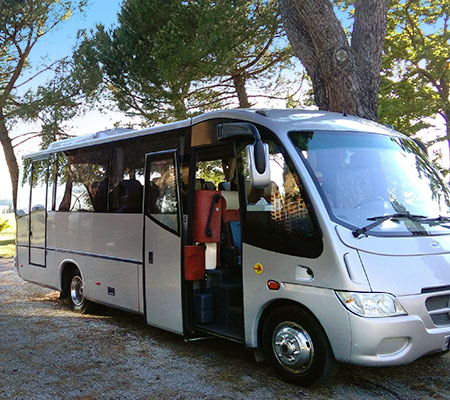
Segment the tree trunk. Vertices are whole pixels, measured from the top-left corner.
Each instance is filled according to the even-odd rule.
[[[238,97],[239,103],[239,108],[251,108],[245,86],[245,78],[241,72],[240,74],[232,75],[234,86]]]
[[[282,19],[295,55],[300,59],[312,81],[315,101],[319,109],[340,112],[377,120],[378,94],[380,80],[381,58],[386,31],[388,6],[389,0],[356,0],[355,5],[355,20],[350,44],[329,0],[279,0]]]
[[[17,161],[12,144],[10,137],[9,138],[7,127],[6,128],[3,112],[0,108],[0,142],[2,146],[4,153],[6,162],[9,170],[12,187],[13,202],[14,210],[16,210],[17,202],[17,192],[19,176],[19,170]]]

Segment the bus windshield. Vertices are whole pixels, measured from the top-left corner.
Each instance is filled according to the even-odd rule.
[[[450,233],[450,192],[441,175],[434,165],[430,163],[421,149],[413,140],[402,136],[355,132],[321,132],[294,132],[290,134],[291,139],[298,151],[305,160],[332,219],[342,225],[358,231],[376,221],[381,222],[371,227],[367,234],[380,235],[425,235]],[[410,214],[415,218],[401,218]],[[391,218],[382,218],[390,215],[395,216]]]

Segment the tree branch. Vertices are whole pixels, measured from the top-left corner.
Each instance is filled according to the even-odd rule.
[[[15,148],[26,142],[35,138],[43,136],[42,132],[35,135],[29,137],[14,145],[13,144],[13,148]]]
[[[37,135],[43,133],[41,132],[33,131],[35,132],[29,132],[18,135],[11,138],[11,141],[13,141],[22,137],[28,136],[31,135]]]
[[[59,61],[56,61],[51,64],[44,69],[38,72],[34,75],[25,81],[19,84],[14,87],[16,89],[24,85],[25,85],[41,74],[51,69],[52,69],[53,66],[61,61],[62,60],[57,60]]]

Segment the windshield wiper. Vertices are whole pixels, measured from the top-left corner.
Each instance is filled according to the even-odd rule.
[[[427,218],[426,216],[411,214],[408,212],[398,213],[381,216],[378,216],[367,218],[367,220],[376,221],[364,227],[356,229],[352,233],[355,238],[357,238],[361,235],[366,235],[367,232],[376,227],[380,225],[384,222],[391,219],[404,218],[408,218],[412,220],[418,220],[422,219],[422,220]]]
[[[435,222],[439,223],[446,222],[450,222],[450,216],[439,216],[435,218],[425,218],[424,217],[423,222]]]

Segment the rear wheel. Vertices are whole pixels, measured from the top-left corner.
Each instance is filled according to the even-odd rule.
[[[80,272],[77,269],[71,276],[69,283],[69,294],[68,299],[71,309],[80,313],[90,313],[93,309],[93,303],[86,299],[85,294],[84,287],[84,283]]]
[[[292,306],[285,306],[272,312],[267,319],[263,328],[263,349],[266,358],[275,370],[286,380],[306,387],[319,384],[332,378],[338,367],[330,345],[323,329],[313,316],[302,309]]]

